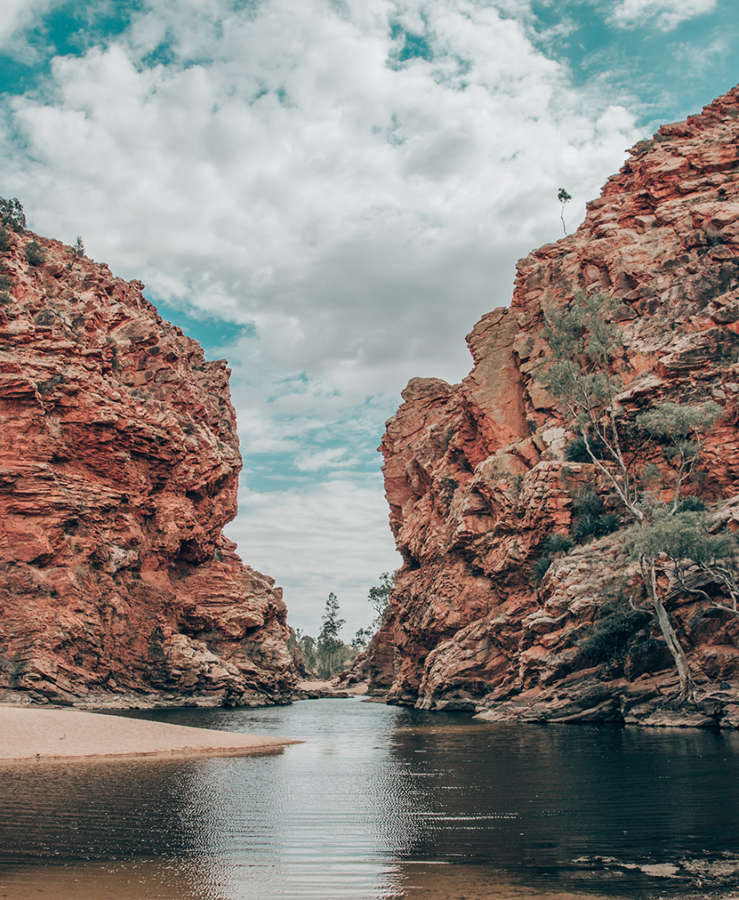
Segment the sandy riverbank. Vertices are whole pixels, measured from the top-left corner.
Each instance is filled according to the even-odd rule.
[[[119,716],[103,715],[67,709],[44,709],[0,706],[0,762],[35,760],[58,760],[140,757],[179,757],[243,755],[277,751],[287,745],[301,742],[294,740],[181,726]]]

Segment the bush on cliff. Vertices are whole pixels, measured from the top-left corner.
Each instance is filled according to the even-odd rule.
[[[627,545],[634,557],[661,558],[663,568],[668,572],[673,588],[702,596],[720,609],[736,614],[739,601],[739,536],[730,530],[712,531],[713,524],[708,514],[700,511],[684,510],[671,514],[663,508],[647,526],[631,528],[628,534]],[[730,599],[727,607],[705,589],[709,584],[717,587]],[[700,581],[704,582],[704,587],[699,586]]]
[[[595,665],[616,659],[622,660],[629,644],[650,617],[645,612],[614,604],[607,608],[606,614],[600,617],[580,646],[580,652],[583,662],[588,665]]]
[[[28,263],[33,267],[42,265],[45,259],[45,253],[42,247],[34,240],[26,245],[24,252],[25,257]]]
[[[701,567],[703,545],[697,540],[672,546],[670,535],[677,533],[659,523],[679,515],[682,488],[695,476],[702,449],[702,436],[723,412],[715,403],[686,404],[674,402],[661,403],[635,417],[617,400],[622,387],[620,374],[628,364],[624,337],[615,320],[619,299],[596,292],[586,294],[580,290],[564,308],[546,310],[544,334],[550,353],[539,369],[539,377],[550,394],[557,399],[570,427],[576,432],[594,469],[593,491],[599,490],[597,480],[606,483],[632,524],[628,546],[639,564],[644,588],[678,672],[681,698],[688,701],[695,693],[688,660],[665,604],[677,587],[693,591],[684,575],[692,568]],[[731,583],[724,578],[719,587],[731,597],[731,605],[721,607],[732,613],[737,606]],[[663,466],[638,461],[662,449]],[[707,577],[718,578],[726,568],[717,567],[714,554]],[[633,453],[634,445],[642,452]]]
[[[591,458],[587,448],[585,442],[581,436],[577,435],[565,446],[564,455],[566,460],[570,462],[578,462],[587,463],[591,462]],[[603,458],[604,453],[604,449],[596,440],[591,443],[591,451],[599,458]]]
[[[573,496],[571,506],[573,521],[571,536],[576,543],[583,543],[592,538],[602,537],[616,530],[620,525],[619,517],[613,513],[606,511],[602,498],[592,486],[587,486]]]

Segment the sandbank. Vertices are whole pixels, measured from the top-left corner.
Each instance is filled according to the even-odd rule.
[[[190,727],[119,716],[105,715],[68,709],[46,709],[0,706],[0,762],[39,760],[93,760],[111,758],[142,757],[160,758],[210,756],[231,756],[280,751],[284,746],[300,742],[295,740]]]

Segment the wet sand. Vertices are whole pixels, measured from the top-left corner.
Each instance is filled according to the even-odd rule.
[[[295,740],[181,726],[119,716],[104,715],[65,709],[40,709],[24,707],[0,707],[0,762],[39,760],[57,760],[141,757],[184,758],[203,756],[233,756],[277,751],[287,745],[300,742]]]

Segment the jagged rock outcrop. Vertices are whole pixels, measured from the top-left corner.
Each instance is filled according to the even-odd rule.
[[[267,703],[287,701],[297,678],[287,644],[286,609],[273,580],[242,564],[221,528],[236,515],[240,455],[225,361],[206,362],[201,347],[159,316],[142,294],[141,282],[127,283],[59,242],[8,230],[6,247],[0,254],[5,289],[0,294],[0,692],[19,692],[34,699],[123,705],[146,702]],[[41,264],[29,265],[26,250],[35,239],[46,256]]]
[[[555,403],[535,377],[544,352],[542,309],[567,303],[577,289],[602,291],[621,300],[619,316],[631,370],[621,403],[633,412],[660,400],[714,400],[724,411],[706,438],[700,497],[715,505],[716,515],[739,525],[739,438],[737,428],[739,385],[739,87],[686,121],[661,127],[652,140],[637,143],[620,172],[609,180],[576,233],[538,250],[519,262],[512,305],[486,314],[467,338],[475,367],[459,386],[432,379],[413,379],[403,393],[403,404],[388,424],[381,446],[391,526],[403,558],[388,618],[369,651],[370,685],[394,701],[428,707],[489,708],[488,716],[559,720],[669,721],[669,714],[656,711],[676,685],[672,664],[652,616],[623,603],[624,586],[633,588],[633,564],[625,557],[619,532],[581,546],[554,563],[538,585],[531,572],[546,535],[571,527],[573,493],[593,478],[592,465],[565,461],[564,448],[571,438]],[[670,606],[704,696],[710,687],[712,696],[682,721],[739,725],[739,620],[688,594]],[[598,634],[619,621],[618,653],[594,655]]]

